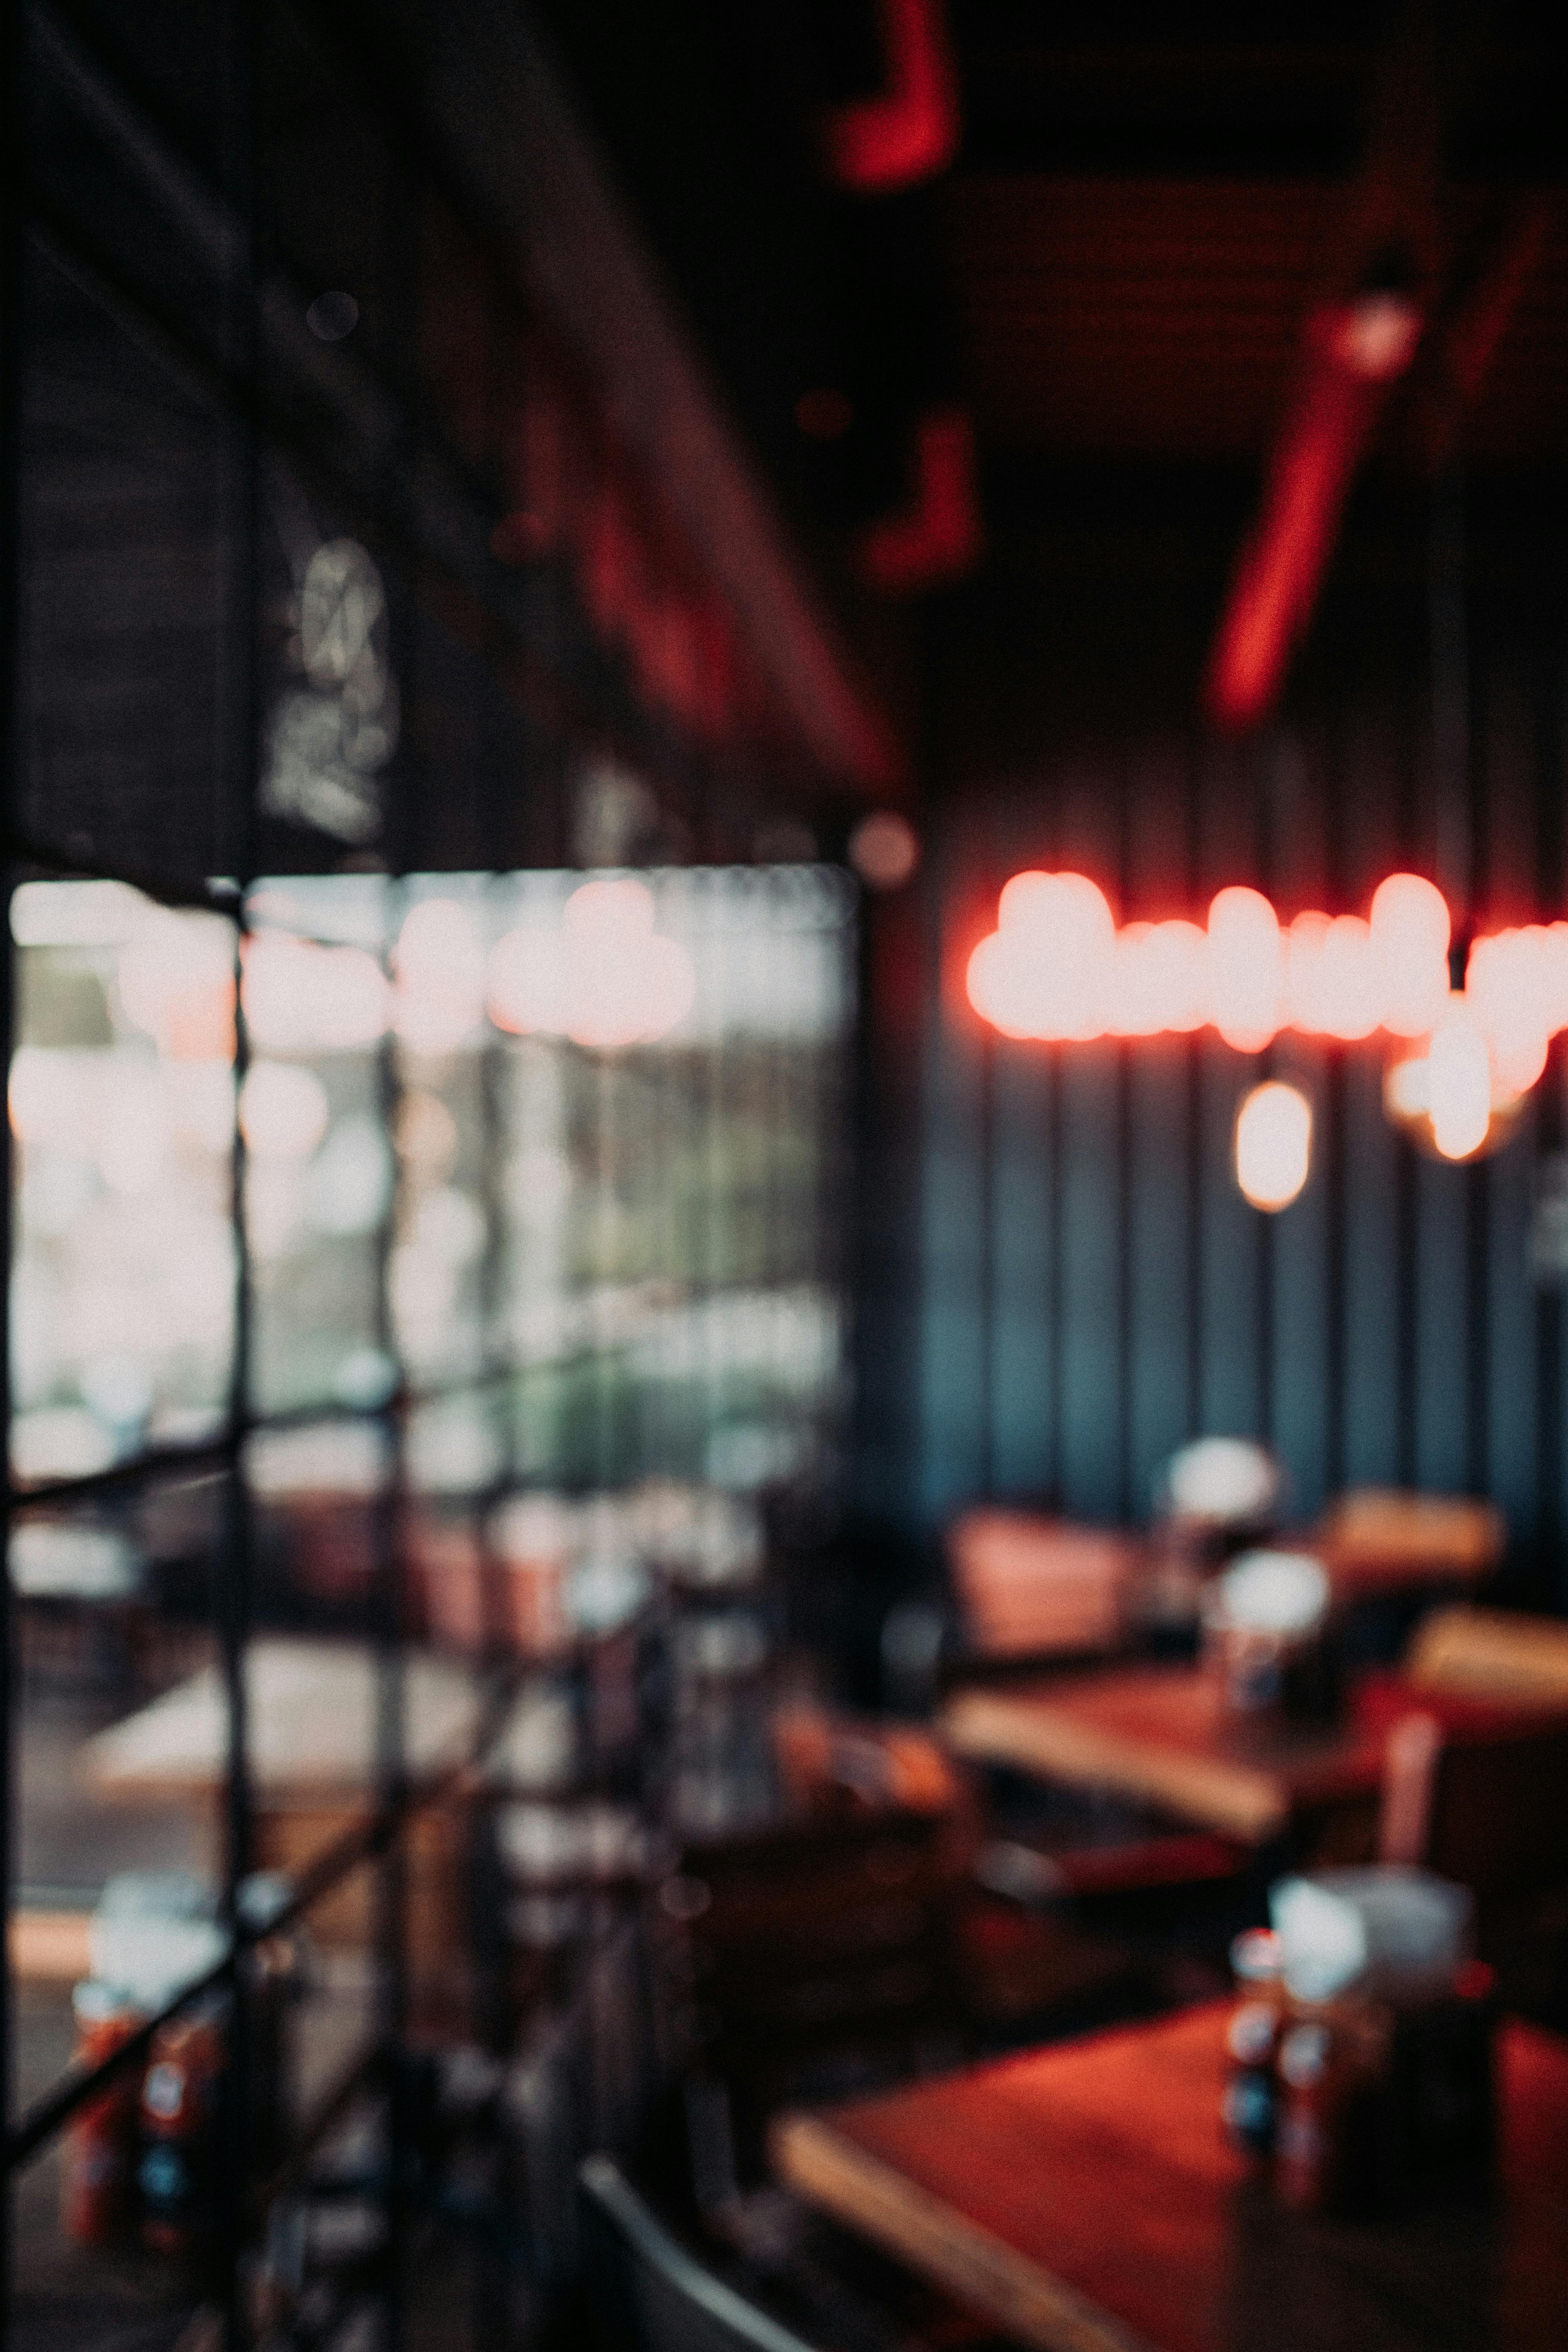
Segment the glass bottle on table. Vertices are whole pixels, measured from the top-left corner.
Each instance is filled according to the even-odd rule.
[[[113,2242],[129,2222],[136,2156],[136,2134],[141,2077],[129,2061],[120,2074],[76,2113],[64,2137],[61,2180],[61,2228],[66,2236],[80,2246],[100,2247]],[[71,2000],[77,2032],[72,2065],[88,2072],[110,2059],[145,2023],[145,2013],[124,1990],[90,1978],[76,1985]]]

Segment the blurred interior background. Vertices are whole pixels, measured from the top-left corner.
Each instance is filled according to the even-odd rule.
[[[10,1043],[6,1795],[10,2322],[16,2345],[543,2347],[583,2341],[584,2249],[630,2179],[738,2295],[821,2345],[980,2342],[977,2326],[767,2182],[769,2118],[817,2100],[1219,1992],[1282,1864],[1427,1860],[1474,1891],[1481,1947],[1527,2014],[1568,2021],[1562,1708],[1568,1696],[1568,1138],[1564,1134],[1568,280],[1561,71],[1526,10],[1040,11],[997,0],[402,4],[27,0],[7,26],[3,558]],[[1016,1699],[1119,1670],[1230,1674],[1215,1580],[1270,1540],[1321,1565],[1341,1744],[1259,1801],[1147,1763],[1147,1701],[1042,1729]],[[1201,1000],[1059,1014],[1046,932],[1002,1011],[973,975],[1014,876],[1089,877],[1091,977],[1152,926],[1194,925]],[[1542,1747],[1484,1801],[1541,1839],[1391,1827],[1388,1733],[1415,1694],[1478,1753],[1522,1690]],[[1363,982],[1383,948],[1373,894],[1401,873],[1442,892],[1433,1008],[1413,1023],[1310,995],[1331,917]],[[1242,885],[1269,902],[1263,1025],[1226,1016],[1213,900]],[[1263,1080],[1307,1108],[1295,1175],[1249,1179],[1237,1116]],[[1449,1150],[1437,1092],[1460,1034],[1480,1070],[1479,1127]],[[577,2168],[596,2155],[626,2168],[581,2205]]]

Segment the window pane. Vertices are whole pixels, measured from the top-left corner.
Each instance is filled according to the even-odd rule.
[[[380,1266],[394,1185],[394,1160],[386,1131],[383,1045],[390,1017],[390,997],[382,961],[385,888],[376,876],[324,882],[308,877],[262,883],[252,892],[244,997],[251,1058],[240,1109],[247,1140],[246,1217],[253,1284],[252,1405],[264,1413],[331,1403],[373,1408],[385,1401],[396,1381],[380,1318]]]
[[[234,928],[219,917],[167,911],[116,883],[28,883],[13,898],[18,1008],[9,1098],[16,1167],[12,1312],[13,1467],[24,1480],[91,1472],[142,1449],[209,1437],[221,1422],[230,1383],[235,1281],[230,1209],[234,1110],[232,1079]]]
[[[176,876],[195,884],[226,868],[216,780],[223,577],[222,485],[227,443],[218,415],[141,339],[38,248],[27,266],[28,342],[20,467],[28,558],[21,617],[22,780],[17,819],[33,841],[59,847],[72,862]]]

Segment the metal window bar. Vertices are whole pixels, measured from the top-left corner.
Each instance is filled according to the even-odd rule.
[[[55,1480],[16,1496],[25,1512],[103,1491],[110,1479],[121,1488],[151,1482],[173,1461],[187,1470],[195,1462],[221,1465],[239,1498],[235,1519],[248,1533],[248,1501],[244,1495],[240,1459],[246,1438],[256,1432],[356,1417],[336,1409],[305,1408],[290,1414],[246,1412],[238,1384],[231,1391],[231,1427],[208,1447],[156,1453],[103,1473]],[[363,1860],[380,1856],[396,1872],[399,1832],[417,1805],[439,1801],[458,1784],[452,1775],[434,1790],[409,1788],[403,1774],[399,1742],[383,1730],[380,1805],[368,1822],[333,1847],[308,1874],[285,1917],[295,1917]],[[10,2163],[22,2163],[85,2102],[146,2048],[155,2026],[105,2067],[68,2080],[20,2122],[9,2142]],[[384,1545],[381,1575],[384,1670],[390,1679],[397,1675],[395,1512],[384,1513]],[[398,1450],[414,1393],[405,1368],[386,1409],[357,1417],[384,1427]],[[383,1112],[389,1128],[396,1121],[397,1076],[395,1046],[383,1048],[386,1081]],[[390,2019],[395,2024],[400,1944],[389,1927],[384,1940],[391,1990]],[[645,1088],[650,1099],[681,1114],[689,1106],[681,1089],[652,1083]],[[708,1281],[698,1286],[699,1297],[716,1303],[729,1287],[724,1267],[709,1265]],[[254,1936],[239,1927],[233,1952],[204,1983],[229,1977]],[[381,1289],[382,1337],[390,1344],[396,1336],[385,1304],[384,1251]],[[505,1376],[505,1367],[488,1366],[466,1385],[474,1390]],[[602,1374],[605,1347],[592,1339],[581,1357]],[[243,1167],[234,1187],[235,1208],[243,1230]],[[237,1830],[231,1827],[231,1851],[243,1854],[244,1816]],[[793,1248],[787,1272],[795,1277],[806,1269],[798,1250]],[[166,2014],[190,2005],[202,1987],[184,1993]],[[816,1173],[834,1165],[831,1152],[814,1157]],[[384,1725],[395,1707],[395,1680],[392,1697],[384,1696]],[[721,1165],[715,1164],[716,1187],[727,1194]],[[710,1152],[721,1150],[717,1129],[707,1138]],[[775,1045],[766,1050],[770,1060],[789,1051]],[[705,1058],[711,1063],[724,1048],[720,1043]],[[721,877],[706,877],[710,890],[717,890]],[[493,1118],[486,1149],[494,1153]],[[716,1369],[722,1382],[730,1367],[722,1362]],[[822,1220],[812,1220],[820,1237],[826,1229]],[[482,1736],[473,1752],[481,1756],[487,1741]],[[430,1394],[449,1395],[453,1390],[438,1386]],[[711,1249],[712,1231],[701,1237]],[[230,1560],[235,1538],[231,1521]]]

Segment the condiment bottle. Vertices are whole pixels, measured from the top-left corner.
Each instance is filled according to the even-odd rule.
[[[222,2032],[216,2015],[208,2008],[169,2021],[154,2037],[140,2100],[142,2152],[137,2176],[142,2200],[142,2238],[150,2250],[166,2254],[184,2254],[197,2247],[206,2233],[211,2213],[211,2143],[224,2052]]]
[[[64,2136],[61,2185],[61,2227],[65,2235],[80,2245],[98,2247],[111,2243],[128,2223],[135,2164],[139,2077],[129,2061],[121,2075],[77,2112]],[[72,2064],[87,2070],[105,2063],[145,2022],[143,2014],[124,1990],[95,1979],[86,1979],[75,1987],[71,2001],[78,2032]]]
[[[1230,1948],[1239,1997],[1226,2030],[1227,2078],[1222,2098],[1222,2118],[1232,2143],[1252,2155],[1266,2155],[1274,2142],[1278,2105],[1275,2067],[1284,2005],[1279,1940],[1270,1930],[1254,1929],[1237,1937]]]

